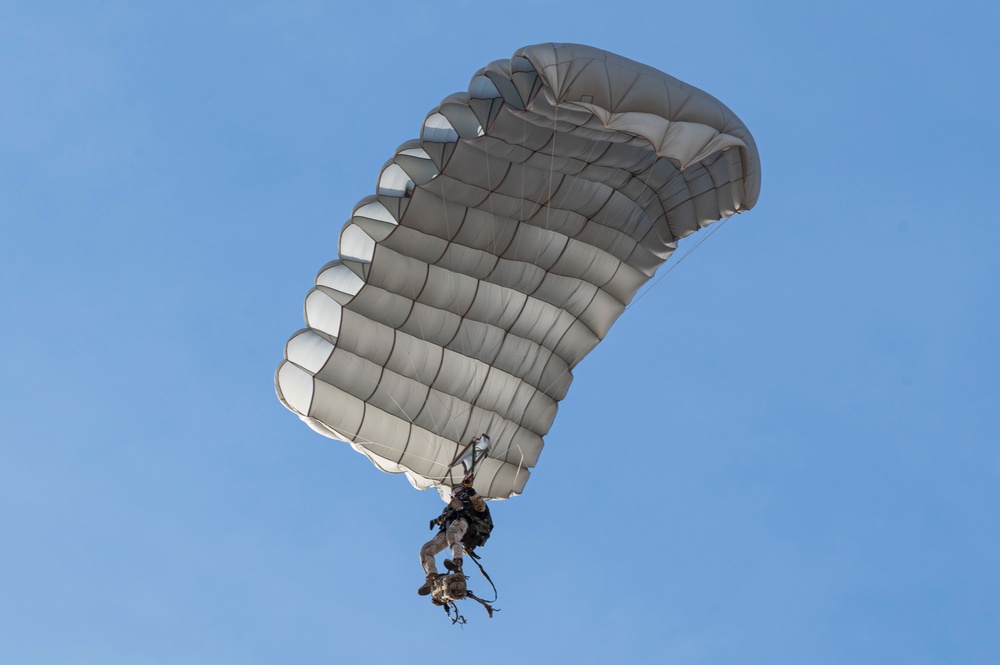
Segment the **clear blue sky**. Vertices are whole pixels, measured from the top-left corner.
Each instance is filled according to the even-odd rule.
[[[1000,282],[997,198],[1000,12],[996,3],[601,2],[578,1],[333,3],[292,0],[280,3],[0,2],[0,418],[0,663],[20,664],[431,663],[452,650],[476,663],[985,664],[1000,662]],[[498,528],[482,554],[501,594],[494,620],[472,605],[462,630],[414,592],[423,579],[416,556],[440,500],[374,468],[346,446],[318,437],[276,401],[271,377],[318,268],[336,255],[337,232],[397,145],[416,136],[426,113],[486,63],[545,40],[586,43],[653,65],[724,100],[753,131],[763,160],[760,205],[725,225],[631,308],[579,369],[524,496],[493,506]],[[626,474],[602,475],[610,459],[631,461]]]

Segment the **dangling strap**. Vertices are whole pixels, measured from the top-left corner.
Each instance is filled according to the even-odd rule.
[[[475,600],[485,607],[488,613],[490,618],[492,618],[494,611],[500,611],[499,608],[493,608],[490,604],[491,601],[486,601],[474,595],[471,591],[467,591],[466,596]]]
[[[493,600],[487,602],[495,602],[498,597],[498,592],[490,577],[483,567],[480,562],[480,556],[471,551],[465,550],[463,549],[472,561],[476,564],[484,578],[491,584],[495,596]]]

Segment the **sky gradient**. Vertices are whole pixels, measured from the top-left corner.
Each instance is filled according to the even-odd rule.
[[[445,638],[480,665],[519,662],[990,664],[1000,661],[1000,314],[999,230],[991,215],[997,192],[1000,10],[995,3],[802,5],[788,2],[455,2],[340,5],[292,0],[284,3],[100,3],[0,2],[0,365],[3,369],[0,460],[0,662],[49,664],[420,663],[440,660]],[[497,529],[481,554],[501,593],[494,619],[469,602],[461,629],[414,592],[424,579],[416,555],[442,502],[302,425],[274,396],[273,374],[288,336],[302,326],[302,302],[320,266],[335,257],[339,230],[399,144],[416,136],[427,112],[484,66],[530,43],[583,42],[651,65],[717,96],[748,125],[761,151],[763,186],[758,206],[726,223],[635,302],[580,366],[523,496],[491,506]],[[702,238],[681,242],[680,257]],[[474,574],[469,588],[489,588]]]

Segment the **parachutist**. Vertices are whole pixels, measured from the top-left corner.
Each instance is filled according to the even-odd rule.
[[[433,599],[438,605],[466,597],[465,578],[462,570],[463,552],[469,552],[472,557],[474,548],[481,546],[488,540],[493,524],[489,509],[485,501],[472,486],[472,478],[468,476],[463,483],[453,488],[451,500],[439,517],[431,521],[431,528],[437,525],[439,529],[435,536],[421,547],[420,560],[426,576],[425,583],[417,590],[420,595],[434,594]],[[451,559],[445,559],[444,564],[451,574],[439,575],[434,556],[446,549],[450,549]]]

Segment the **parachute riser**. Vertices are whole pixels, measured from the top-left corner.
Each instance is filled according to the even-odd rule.
[[[476,467],[482,463],[488,456],[492,443],[488,435],[484,434],[471,440],[456,456],[449,466],[452,469],[461,464],[465,473],[465,481],[470,482],[475,478]]]

